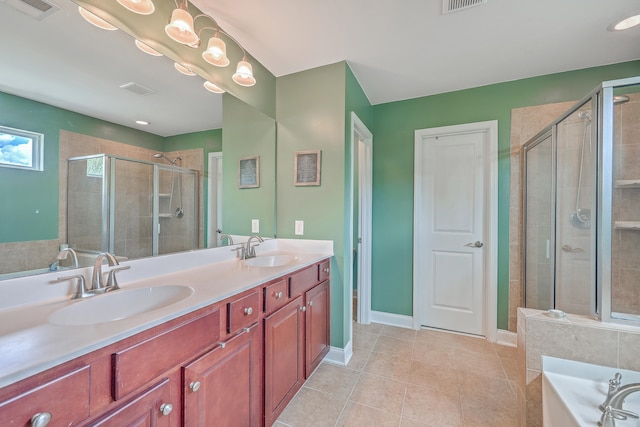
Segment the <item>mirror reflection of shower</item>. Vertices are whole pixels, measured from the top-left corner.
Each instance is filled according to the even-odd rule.
[[[174,191],[177,186],[177,192],[179,195],[179,204],[173,213],[176,218],[181,218],[184,216],[184,212],[182,198],[182,184],[181,173],[173,171],[172,174],[171,187],[170,206],[173,206],[174,195]],[[174,158],[173,160],[166,156],[162,153],[156,153],[152,156],[155,158],[161,158],[165,160],[171,164],[171,165],[176,166],[178,161],[182,161],[182,158],[178,156],[179,157]]]
[[[583,182],[583,174],[585,167],[585,157],[587,146],[588,144],[588,156],[591,158],[592,149],[591,144],[591,130],[592,116],[590,112],[586,111],[580,111],[577,117],[583,121],[582,137],[582,141],[580,153],[580,162],[574,212],[570,214],[570,220],[573,226],[577,228],[584,229],[590,228],[591,222],[591,209],[581,207],[580,199]]]

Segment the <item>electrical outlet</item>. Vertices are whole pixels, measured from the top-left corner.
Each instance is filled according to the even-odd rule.
[[[295,235],[304,235],[304,221],[300,220],[296,220],[295,223]]]
[[[252,219],[251,222],[251,228],[252,233],[259,233],[259,220],[257,219]]]

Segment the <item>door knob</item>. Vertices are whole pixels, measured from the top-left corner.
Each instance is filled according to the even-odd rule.
[[[483,247],[483,243],[479,241],[475,241],[477,242],[471,242],[466,244],[465,246],[468,247],[472,247],[479,248]]]

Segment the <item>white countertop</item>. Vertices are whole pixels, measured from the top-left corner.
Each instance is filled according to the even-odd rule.
[[[183,315],[189,313],[333,255],[333,241],[273,239],[260,244],[256,249],[256,255],[287,254],[296,256],[294,261],[286,265],[274,267],[249,267],[226,247],[174,254],[124,262],[132,268],[117,274],[121,289],[155,286],[177,285],[188,286],[194,290],[193,294],[181,301],[159,309],[120,320],[93,325],[79,326],[59,326],[48,322],[49,315],[59,309],[83,300],[70,300],[74,281],[56,281],[57,277],[70,275],[69,271],[52,273],[24,278],[0,281],[0,387],[4,387],[45,370]],[[72,274],[83,274],[90,284],[91,268],[74,270]]]

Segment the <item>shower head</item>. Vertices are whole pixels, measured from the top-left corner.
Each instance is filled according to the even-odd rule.
[[[172,160],[163,154],[161,153],[156,153],[152,155],[155,158],[162,158],[164,159],[173,165],[176,165],[177,161],[182,160],[182,158],[180,157],[176,157],[176,158]]]
[[[616,105],[623,104],[630,101],[630,97],[626,95],[618,95],[613,97],[613,104]]]

